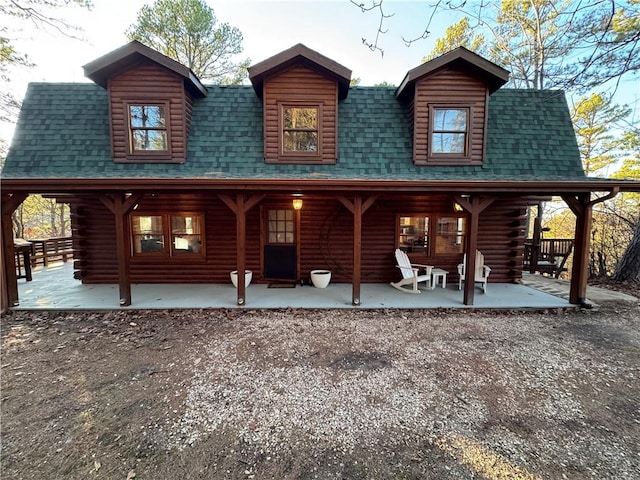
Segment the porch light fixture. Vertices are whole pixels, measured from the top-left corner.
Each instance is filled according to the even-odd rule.
[[[462,212],[463,211],[463,207],[457,202],[454,202],[453,206],[454,210],[454,211],[458,212]]]
[[[293,206],[294,210],[301,210],[303,205],[303,200],[300,198],[294,198],[292,204],[293,202]]]

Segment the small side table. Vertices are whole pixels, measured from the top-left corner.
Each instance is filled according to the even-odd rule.
[[[442,288],[446,288],[446,280],[448,271],[438,268],[434,268],[431,272],[432,277],[431,284],[432,291],[437,285],[440,278],[442,283]]]

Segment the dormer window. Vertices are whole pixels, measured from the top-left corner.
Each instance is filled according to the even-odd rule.
[[[130,154],[143,154],[147,152],[157,153],[168,152],[168,137],[166,115],[168,108],[163,104],[141,104],[136,103],[128,105],[130,137]]]
[[[432,107],[431,110],[432,125],[430,139],[430,152],[432,156],[448,155],[454,155],[460,157],[468,157],[469,131],[469,108],[460,108]]]
[[[413,151],[413,161],[415,165],[432,166],[452,166],[459,167],[465,165],[482,166],[485,158],[487,115],[490,95],[497,90],[508,81],[509,72],[461,46],[454,50],[429,61],[409,71],[396,91],[396,98],[407,104],[412,119]]]
[[[281,142],[283,155],[292,154],[306,156],[316,157],[320,155],[320,143],[319,120],[322,116],[320,106],[300,106],[282,105],[281,109],[282,133]]]
[[[299,44],[249,68],[249,77],[257,95],[263,100],[264,130],[264,159],[265,163],[302,164],[321,164],[330,165],[336,163],[338,151],[338,119],[339,101],[346,99],[349,89],[351,71],[303,45]]]
[[[207,90],[189,68],[136,41],[132,42],[84,66],[85,75],[108,91],[109,113],[112,157],[115,163],[182,163],[186,162],[189,130],[195,101],[206,96]]]

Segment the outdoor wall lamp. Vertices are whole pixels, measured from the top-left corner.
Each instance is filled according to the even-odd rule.
[[[299,198],[295,198],[294,200],[293,198],[293,206],[294,210],[301,210],[303,205],[303,200]]]

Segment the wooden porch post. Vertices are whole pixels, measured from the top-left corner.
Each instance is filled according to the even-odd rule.
[[[588,306],[586,295],[586,291],[587,287],[590,243],[590,235],[592,227],[592,216],[593,206],[615,196],[619,192],[618,188],[614,188],[609,194],[590,201],[590,193],[574,195],[562,195],[563,200],[565,201],[576,217],[574,249],[569,302],[573,304],[578,304],[584,306]]]
[[[540,243],[542,227],[542,202],[539,202],[538,205],[536,218],[534,220],[533,236],[531,249],[530,262],[530,273],[532,274],[536,273],[538,261],[540,249]]]
[[[118,272],[119,294],[119,302],[120,306],[128,306],[132,304],[130,269],[130,249],[129,228],[127,218],[128,213],[132,210],[144,195],[141,193],[128,195],[122,194],[106,195],[100,195],[100,200],[114,215],[116,235],[116,251]]]
[[[338,197],[339,201],[354,215],[353,238],[353,262],[352,285],[352,305],[357,306],[361,305],[361,255],[362,249],[361,245],[362,237],[362,216],[375,201],[375,196],[368,197],[363,203],[361,195],[355,195],[353,202],[345,197]]]
[[[456,196],[455,201],[465,209],[469,214],[469,225],[466,244],[466,256],[465,275],[463,297],[463,303],[466,305],[473,305],[475,289],[475,279],[476,257],[475,253],[477,249],[479,219],[480,213],[493,203],[496,197],[466,197]]]
[[[2,194],[2,206],[1,219],[2,223],[1,242],[0,246],[1,250],[2,260],[1,265],[2,269],[1,286],[2,292],[0,300],[0,311],[4,312],[10,307],[19,304],[15,256],[15,248],[13,238],[13,229],[12,214],[29,195],[25,193],[15,193],[13,194]]]
[[[256,205],[263,199],[265,195],[254,195],[247,198],[243,193],[237,193],[235,201],[229,195],[219,195],[219,197],[236,215],[236,229],[237,243],[236,248],[237,252],[236,257],[236,268],[238,273],[237,292],[237,305],[242,306],[246,304],[246,289],[244,272],[246,268],[246,212]]]

